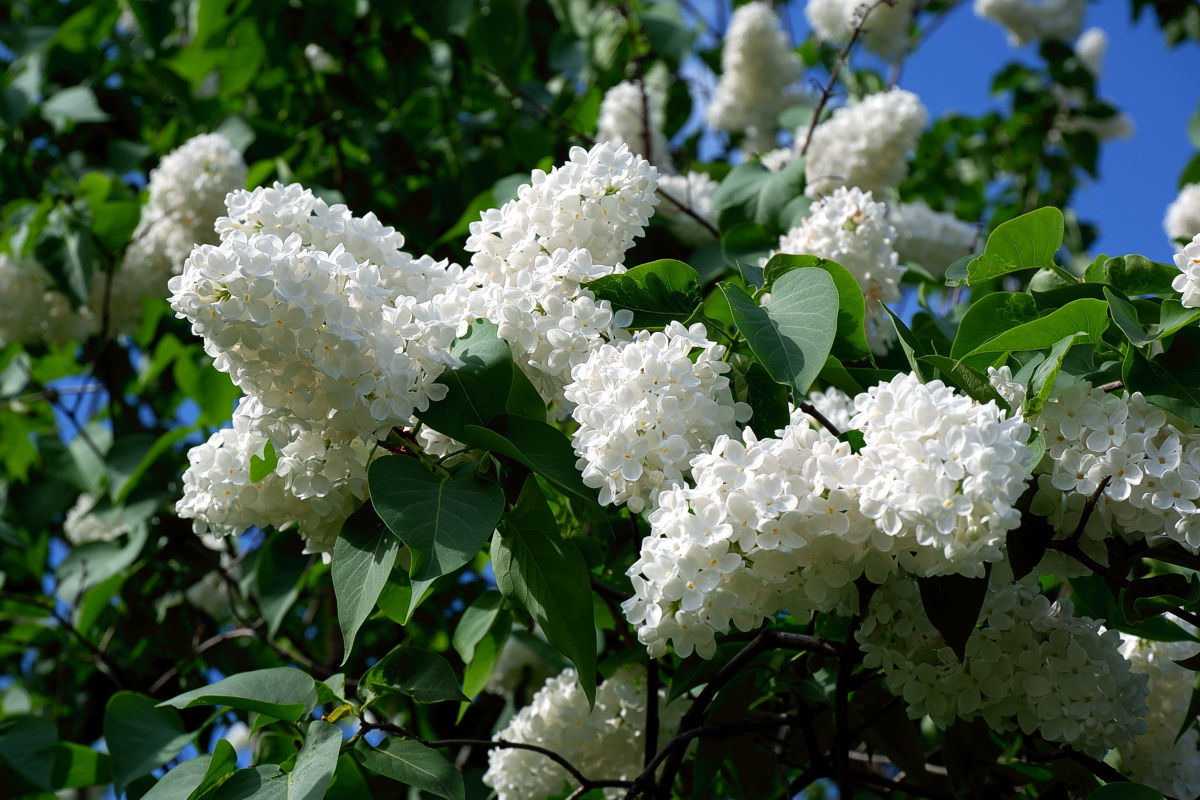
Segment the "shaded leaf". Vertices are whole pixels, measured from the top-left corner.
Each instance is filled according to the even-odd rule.
[[[391,534],[371,506],[365,505],[347,519],[334,545],[331,573],[344,649],[343,665],[349,658],[357,632],[374,607],[395,564],[401,545],[399,539]]]

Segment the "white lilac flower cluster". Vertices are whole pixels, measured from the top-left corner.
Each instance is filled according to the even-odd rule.
[[[574,404],[573,417],[580,424],[571,437],[585,485],[600,489],[599,502],[627,505],[635,514],[641,512],[663,487],[683,482],[693,456],[710,447],[719,435],[737,435],[737,422],[749,419],[749,406],[734,403],[727,375],[731,365],[722,360],[726,348],[707,339],[703,323],[687,327],[673,320],[662,332],[639,331],[631,341],[612,342],[593,348],[586,361],[573,369],[573,381],[565,389],[565,398]]]
[[[864,654],[864,666],[882,669],[889,691],[905,700],[911,719],[928,715],[940,729],[957,719],[983,718],[992,730],[1003,733],[1018,728],[1027,735],[1036,731],[1047,740],[1065,743],[1098,757],[1146,732],[1147,678],[1133,673],[1120,652],[1120,634],[1087,617],[1074,616],[1072,601],[1064,597],[1052,603],[1040,593],[1036,580],[992,587],[985,598],[977,627],[967,641],[961,662],[924,612],[917,582],[899,575],[875,592],[856,636]]]
[[[296,521],[314,549],[331,543],[341,520],[364,494],[366,446],[394,426],[409,424],[414,414],[445,395],[446,388],[435,381],[447,364],[450,343],[465,330],[468,298],[459,267],[402,252],[403,237],[370,214],[359,219],[343,205],[329,206],[298,185],[232,192],[227,201],[229,215],[216,221],[221,245],[199,245],[187,260],[183,273],[170,280],[171,306],[204,340],[205,349],[246,395],[237,410],[233,429],[221,432],[193,452],[179,509],[200,530],[231,533],[249,526]],[[249,457],[260,453],[269,439],[279,459],[272,478],[253,485],[248,481]]]
[[[748,631],[780,610],[849,611],[858,596],[853,582],[864,574],[873,583],[883,583],[899,566],[920,574],[982,574],[984,562],[998,562],[1005,535],[1020,519],[1013,506],[1025,486],[1028,428],[1019,417],[1007,418],[994,403],[980,404],[936,382],[924,385],[914,375],[902,375],[856,398],[850,426],[862,430],[867,446],[858,454],[797,411],[775,438],[759,439],[747,429],[740,440],[721,436],[710,451],[692,460],[692,483],[663,488],[649,517],[652,532],[643,540],[639,559],[628,570],[635,593],[622,607],[652,656],[661,657],[672,643],[677,654],[713,657],[716,635],[735,627]]]
[[[979,236],[976,226],[958,219],[953,214],[935,211],[922,201],[893,204],[889,210],[889,219],[897,233],[894,245],[901,261],[918,263],[936,276],[942,276],[949,265],[959,258],[970,254]]]
[[[142,312],[141,297],[161,298],[166,295],[168,279],[180,273],[185,260],[195,245],[215,243],[214,221],[225,213],[225,198],[228,193],[244,188],[248,169],[240,153],[223,137],[217,134],[205,134],[194,137],[170,153],[150,172],[147,204],[118,270],[112,275],[110,288],[108,275],[98,275],[92,286],[90,305],[97,318],[108,317],[110,330],[129,333],[140,321]]]
[[[1108,38],[1106,32],[1100,28],[1093,27],[1083,32],[1075,42],[1074,51],[1077,58],[1092,74],[1094,78],[1098,79],[1102,76],[1104,58],[1108,47]]]
[[[310,551],[330,552],[342,524],[366,495],[366,463],[370,448],[361,441],[335,447],[318,438],[319,434],[307,430],[281,448],[278,468],[256,482],[250,479],[252,457],[261,457],[270,438],[257,430],[263,418],[243,408],[256,405],[253,398],[244,398],[233,416],[233,427],[217,431],[206,442],[191,449],[188,454],[189,465],[183,476],[183,495],[175,507],[180,517],[193,519],[193,530],[203,538],[234,536],[253,526],[281,528],[296,524]]]
[[[636,236],[642,235],[656,204],[657,169],[624,146],[601,143],[588,150],[572,148],[569,161],[547,173],[535,169],[531,183],[520,188],[516,199],[482,214],[479,222],[472,223],[466,249],[472,253],[471,266],[463,276],[471,286],[471,314],[496,322],[500,336],[510,343],[515,357],[547,400],[561,401],[562,388],[571,381],[571,371],[597,343],[629,336],[623,329],[633,320],[629,311],[614,311],[607,300],[599,300],[582,284],[597,277],[625,271],[621,261]]]
[[[871,193],[852,187],[838,187],[833,193],[814,203],[802,224],[781,237],[776,253],[815,255],[835,261],[847,269],[857,280],[866,300],[865,322],[869,343],[874,352],[883,354],[896,335],[896,330],[881,304],[894,304],[900,300],[900,280],[903,275],[895,245],[899,232],[889,221],[886,204],[873,201]]]
[[[1200,545],[1200,432],[1180,420],[1169,419],[1165,411],[1149,405],[1141,393],[1108,393],[1088,383],[1060,375],[1052,397],[1032,422],[1045,435],[1050,473],[1039,475],[1032,511],[1047,516],[1060,533],[1068,536],[1076,527],[1089,497],[1094,494],[1104,477],[1111,477],[1085,528],[1079,545],[1097,557],[1103,557],[1102,540],[1116,533],[1128,538],[1143,538],[1153,545],[1166,537],[1196,552]]]
[[[862,30],[860,40],[868,50],[888,60],[893,60],[904,54],[909,41],[909,30],[914,21],[916,0],[903,0],[866,4],[858,0],[808,0],[805,9],[806,19],[821,39],[841,43],[847,42],[861,23]],[[867,8],[871,9],[864,22],[863,13]]]
[[[977,16],[997,22],[1005,28],[1010,46],[1019,47],[1029,42],[1054,39],[1071,42],[1080,32],[1086,11],[1087,0],[975,0],[974,11]]]
[[[598,686],[592,711],[572,668],[549,680],[495,737],[502,740],[542,746],[554,750],[585,775],[617,780],[633,780],[642,770],[646,724],[646,676],[644,667],[627,664]],[[568,772],[549,758],[532,750],[495,748],[489,752],[489,766],[482,781],[496,792],[499,800],[540,800],[561,795],[573,782]],[[679,702],[667,703],[665,690],[659,690],[659,733],[660,745],[675,734],[685,707]],[[605,797],[622,797],[626,789],[606,788]]]
[[[984,563],[1000,561],[1006,533],[1019,525],[1020,513],[1014,506],[1028,480],[1031,454],[1025,443],[1031,430],[1019,414],[1008,415],[993,402],[978,403],[936,380],[924,384],[912,374],[902,374],[857,396],[851,427],[864,433],[860,509],[912,555],[901,560],[904,568],[921,575],[956,573],[976,577],[984,575]]]
[[[1175,254],[1174,261],[1181,274],[1175,277],[1172,282],[1172,288],[1182,294],[1181,305],[1191,308],[1200,307],[1200,233],[1197,233],[1193,238],[1180,252]]]
[[[927,111],[915,94],[899,89],[870,95],[851,105],[841,108],[814,130],[806,164],[806,193],[813,198],[828,194],[841,185],[856,186],[881,198],[888,190],[897,187],[907,174],[909,156],[927,122]]]
[[[36,343],[59,344],[85,338],[98,330],[99,321],[88,307],[75,308],[69,299],[55,288],[51,277],[34,261],[0,252],[0,331],[0,347],[12,343]]]
[[[1164,229],[1168,236],[1173,242],[1181,240],[1187,241],[1192,239],[1200,234],[1200,183],[1192,183],[1184,186],[1174,201],[1169,205],[1164,220]]]
[[[1130,779],[1149,785],[1168,795],[1182,798],[1200,796],[1200,737],[1194,725],[1188,727],[1176,741],[1190,703],[1195,673],[1177,663],[1196,654],[1195,642],[1159,642],[1123,634],[1122,654],[1132,665],[1133,673],[1148,675],[1149,681],[1148,712],[1146,718],[1148,730],[1129,744],[1120,748],[1122,770]]]
[[[683,175],[662,175],[659,181],[660,192],[669,195],[671,199],[686,206],[697,216],[716,228],[718,216],[714,198],[719,183],[706,173],[690,171]],[[691,215],[686,213],[673,202],[664,198],[657,209],[656,214],[665,219],[670,230],[683,244],[698,245],[712,241],[714,237],[711,229],[706,227]]]
[[[793,51],[778,18],[769,3],[753,2],[740,6],[732,16],[722,51],[722,74],[707,112],[708,123],[713,129],[744,133],[742,150],[755,154],[775,146],[778,114],[799,100],[802,95],[794,88],[803,74],[802,63]]]
[[[833,386],[827,389],[810,391],[807,401],[812,405],[841,433],[852,429],[851,420],[855,414],[854,399],[841,390]],[[815,420],[811,420],[812,427],[819,427],[819,423]]]
[[[617,145],[626,144],[631,151],[652,163],[662,172],[674,172],[666,138],[663,130],[664,106],[665,99],[661,92],[655,91],[649,85],[625,81],[609,89],[605,94],[600,106],[597,128],[597,140]]]

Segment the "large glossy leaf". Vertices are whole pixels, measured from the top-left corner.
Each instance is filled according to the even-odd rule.
[[[1168,296],[1173,293],[1172,280],[1179,275],[1179,270],[1172,265],[1153,261],[1142,256],[1133,254],[1109,258],[1100,255],[1086,270],[1084,277],[1088,283],[1104,283],[1130,297],[1146,294],[1155,294]]]
[[[919,578],[918,583],[924,611],[934,625],[961,661],[964,656],[966,644],[978,621],[979,614],[987,591],[989,576],[981,578],[970,578],[959,575],[945,575],[932,577]]]
[[[503,599],[499,592],[492,590],[486,590],[465,609],[453,635],[452,644],[465,663],[471,663],[476,646],[489,630],[500,613]]]
[[[179,716],[173,709],[158,707],[153,699],[138,693],[124,691],[114,694],[106,706],[103,728],[112,761],[113,779],[119,793],[134,779],[147,774],[179,753],[192,737],[185,729]]]
[[[410,575],[413,586],[411,613],[426,588],[437,578],[465,565],[483,545],[500,519],[504,500],[503,491],[496,484],[480,482],[476,477],[474,465],[465,465],[449,476],[435,475],[415,459],[392,456],[376,460],[369,468],[368,477],[372,501],[381,519],[412,551]]]
[[[344,646],[343,664],[349,658],[357,632],[374,607],[395,564],[401,545],[400,540],[388,530],[370,505],[365,506],[346,520],[334,546],[331,574]]]
[[[177,765],[169,771],[142,796],[142,800],[185,800],[191,796],[208,775],[212,760],[211,755],[202,755]]]
[[[1200,346],[1199,336],[1192,336],[1180,341],[1185,332],[1180,332],[1169,353],[1147,359],[1136,348],[1130,348],[1122,366],[1122,377],[1129,391],[1141,391],[1148,402],[1173,413],[1196,424],[1200,424],[1200,373],[1194,361],[1195,347]]]
[[[113,781],[111,757],[92,748],[69,742],[60,742],[53,747],[54,762],[52,776],[52,785],[57,790],[68,788],[78,788],[109,784]]]
[[[55,758],[53,749],[58,737],[57,729],[53,721],[42,717],[19,715],[0,720],[0,766],[6,766],[34,786],[46,790],[51,789]]]
[[[981,344],[1014,327],[1036,320],[1038,312],[1034,298],[1028,294],[999,292],[986,295],[972,304],[964,314],[950,352],[952,358],[960,360]]]
[[[591,704],[595,700],[596,653],[590,578],[585,562],[577,549],[559,535],[556,526],[545,523],[545,519],[554,520],[535,481],[527,481],[516,508],[506,519],[506,526],[493,537],[491,556],[495,578],[501,593],[529,612],[544,632],[548,641],[576,665],[581,685]]]
[[[791,386],[798,397],[804,395],[824,365],[832,347],[839,304],[838,293],[831,276],[822,269],[804,268],[787,272],[775,280],[769,299],[761,307],[742,289],[734,284],[726,283],[719,285],[732,310],[735,322],[757,358],[776,381]]]
[[[458,680],[449,663],[441,656],[431,651],[402,644],[387,654],[366,673],[363,683],[374,690],[386,690],[409,696],[421,703],[432,703],[444,701],[458,701],[467,699],[460,690]]]
[[[450,354],[461,362],[458,366],[445,370],[437,380],[448,387],[447,396],[418,415],[421,421],[438,431],[463,441],[463,428],[467,425],[484,425],[496,415],[505,413],[508,396],[513,377],[511,352],[508,343],[498,337],[496,326],[485,320],[475,320],[465,335],[455,340],[450,349]]]
[[[1013,351],[1038,350],[1051,347],[1066,337],[1080,333],[1080,342],[1098,342],[1109,323],[1107,303],[1094,299],[1081,299],[1072,302],[1054,312],[994,336],[976,347],[963,358],[970,358],[976,355]]]
[[[577,459],[570,440],[562,430],[541,420],[510,415],[493,420],[492,430],[469,425],[464,435],[471,444],[511,458],[545,478],[561,491],[593,505],[596,501],[596,491],[584,485],[579,471],[575,466]]]
[[[238,673],[208,686],[181,694],[160,704],[181,709],[204,705],[222,705],[257,712],[289,722],[296,722],[316,705],[317,698],[315,683],[309,675],[297,669],[280,667]]]
[[[965,279],[947,272],[947,284],[952,285],[976,285],[1017,270],[1032,268],[1049,268],[1054,266],[1054,255],[1062,244],[1064,229],[1064,219],[1061,211],[1052,207],[1046,207],[1022,215],[1001,224],[989,235],[983,253],[967,264]]]
[[[617,309],[625,309],[633,312],[633,327],[638,328],[663,328],[672,321],[685,322],[701,303],[699,277],[695,269],[684,262],[672,259],[662,259],[637,266],[623,273],[604,276],[585,285],[598,299],[607,300]]]
[[[375,773],[447,800],[464,800],[465,796],[463,777],[453,764],[437,751],[415,740],[390,737],[373,748],[363,739],[355,745],[354,755],[363,766]]]
[[[793,270],[808,267],[818,268],[828,272],[838,293],[837,330],[832,352],[841,359],[854,360],[871,358],[864,325],[865,311],[865,299],[860,285],[850,272],[834,261],[810,255],[791,255],[782,253],[771,257],[764,269],[765,282],[769,289],[773,287],[776,280],[784,274]]]

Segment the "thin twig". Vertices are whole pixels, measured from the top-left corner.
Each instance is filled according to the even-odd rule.
[[[836,437],[840,437],[842,433],[834,424],[813,405],[803,400],[798,406],[802,411],[817,421],[820,425],[826,429]]]
[[[850,769],[849,753],[851,744],[851,734],[849,726],[849,702],[850,684],[856,660],[857,647],[855,635],[862,618],[856,614],[851,618],[839,664],[835,694],[835,745],[834,760],[836,769],[839,797],[854,798],[853,781]]]
[[[804,143],[799,152],[800,157],[805,156],[810,145],[813,134],[821,114],[833,93],[834,87],[841,70],[847,61],[851,49],[860,35],[871,12],[883,4],[894,5],[895,0],[875,0],[871,4],[865,7],[861,19],[856,22],[849,39],[839,54],[838,58],[831,70],[829,80],[822,90],[822,94],[814,111],[807,131]]]

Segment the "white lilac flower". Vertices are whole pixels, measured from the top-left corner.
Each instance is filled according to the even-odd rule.
[[[585,362],[574,367],[573,380],[565,389],[565,398],[575,405],[572,415],[580,425],[571,437],[585,485],[600,489],[600,503],[626,504],[635,513],[641,512],[663,486],[682,483],[692,457],[709,448],[719,435],[736,435],[738,422],[749,418],[749,407],[733,401],[728,376],[729,364],[722,360],[726,348],[708,340],[702,323],[688,328],[675,320],[659,333],[637,332],[632,341],[603,344],[593,349]]]
[[[899,89],[870,95],[851,105],[837,110],[814,130],[806,161],[807,193],[814,198],[829,193],[840,185],[855,186],[881,197],[885,192],[898,186],[907,174],[909,156],[927,122],[927,111],[915,94]]]
[[[1079,545],[1095,557],[1104,557],[1103,540],[1115,534],[1131,541],[1141,539],[1152,545],[1169,539],[1196,552],[1200,547],[1200,435],[1193,426],[1147,403],[1141,393],[1104,392],[1101,388],[1060,375],[1050,399],[1030,423],[1044,435],[1047,447],[1046,474],[1040,475],[1031,510],[1049,518],[1061,537],[1073,533],[1088,501],[1106,477],[1110,479],[1086,524]]]
[[[868,50],[888,60],[893,60],[904,54],[909,41],[909,30],[913,23],[916,9],[916,0],[897,0],[893,3],[889,2],[867,4],[857,0],[808,0],[805,9],[805,17],[819,37],[825,40],[840,43],[846,43],[860,24],[862,28],[860,39]],[[871,10],[864,22],[862,17],[863,11],[870,6]]]
[[[1173,279],[1172,288],[1182,294],[1181,305],[1191,308],[1200,307],[1200,233],[1197,233],[1189,244],[1173,257],[1175,264],[1181,273]],[[1200,183],[1197,188],[1200,195]]]
[[[850,427],[862,431],[866,445],[859,455],[864,461],[860,509],[896,541],[894,546],[904,552],[900,562],[908,571],[923,575],[955,573],[978,577],[984,575],[984,564],[1000,561],[1007,532],[1020,525],[1020,513],[1015,505],[1029,479],[1029,428],[1019,414],[1009,416],[993,402],[981,404],[935,380],[924,384],[913,375],[903,373],[857,397]]]
[[[472,223],[466,249],[472,253],[471,266],[463,275],[471,288],[470,313],[497,323],[500,336],[509,342],[517,361],[548,401],[566,402],[561,390],[571,379],[571,369],[584,361],[590,348],[604,341],[629,337],[623,329],[633,320],[628,310],[615,312],[607,300],[598,300],[582,283],[606,275],[623,272],[622,259],[636,237],[642,235],[657,202],[658,170],[624,146],[601,143],[588,150],[573,148],[568,161],[547,173],[535,169],[530,184],[520,187],[517,199],[482,214],[479,222]]]
[[[714,195],[719,184],[707,174],[689,171],[686,175],[665,175],[660,177],[659,185],[660,193],[666,193],[674,200],[686,206],[695,214],[715,228],[718,216],[714,201]],[[682,243],[690,245],[698,245],[714,240],[713,233],[691,215],[686,213],[670,200],[663,198],[655,212],[666,220],[669,228]]]
[[[810,391],[807,401],[814,406],[840,433],[852,429],[851,420],[855,413],[854,399],[841,390],[834,387],[830,387],[824,390]],[[821,424],[812,419],[811,424],[815,427]]]
[[[752,630],[784,607],[799,615],[806,609],[849,611],[857,601],[854,581],[864,573],[879,583],[895,568],[889,538],[859,511],[856,479],[860,459],[826,430],[813,428],[807,416],[798,410],[775,438],[758,439],[748,428],[739,438],[721,436],[709,451],[692,460],[692,484],[663,488],[649,517],[652,532],[643,540],[638,560],[628,570],[635,594],[623,604],[624,613],[652,657],[662,657],[670,644],[679,656],[714,657],[717,636],[732,629]]]
[[[271,473],[256,483],[250,480],[251,458],[262,454],[269,438],[252,430],[256,419],[248,416],[242,408],[253,404],[244,399],[234,415],[234,426],[216,432],[206,442],[188,451],[189,465],[183,476],[183,497],[176,503],[176,512],[183,518],[192,518],[194,532],[202,536],[235,536],[253,526],[282,528],[295,523],[312,551],[330,551],[342,524],[366,495],[366,458],[370,448],[362,443],[325,448],[305,471],[292,454],[313,440],[289,444],[279,461],[293,462],[290,474]]]
[[[141,321],[143,297],[161,298],[167,295],[167,281],[181,271],[184,261],[196,244],[215,243],[214,221],[225,213],[225,198],[228,193],[244,188],[248,169],[241,155],[224,137],[217,134],[204,134],[192,138],[170,153],[150,172],[147,203],[120,265],[111,278],[98,274],[92,285],[90,304],[95,317],[108,320],[109,329],[118,332],[131,332]]]
[[[708,124],[715,129],[745,134],[742,149],[753,153],[770,149],[775,145],[779,113],[797,102],[802,96],[795,88],[803,73],[803,68],[769,3],[752,2],[741,6],[733,13],[722,52],[722,74],[707,112]]]
[[[597,128],[597,140],[617,145],[625,144],[634,153],[654,164],[662,172],[674,172],[666,138],[663,131],[664,105],[665,99],[660,92],[653,90],[650,86],[629,81],[625,81],[609,89],[605,94],[600,107]]]
[[[891,206],[889,212],[889,220],[896,230],[895,248],[901,261],[919,264],[936,276],[942,276],[949,265],[959,258],[970,254],[979,237],[976,226],[958,219],[952,214],[934,211],[921,201],[911,203],[898,203]]]
[[[1076,38],[1082,26],[1087,4],[1086,0],[975,0],[974,11],[977,16],[995,21],[1005,27],[1009,43],[1016,48],[1029,42],[1055,39],[1069,42]]]
[[[902,272],[895,246],[897,231],[889,221],[886,206],[873,200],[871,194],[855,188],[838,187],[833,193],[813,204],[802,224],[781,237],[776,253],[810,254],[835,261],[847,269],[857,280],[866,300],[866,325],[869,342],[873,351],[882,355],[896,335],[895,329],[881,304],[894,304],[899,301]]]
[[[645,746],[647,703],[645,667],[628,665],[621,668],[598,687],[591,711],[573,668],[549,680],[495,737],[502,740],[542,746],[555,751],[586,776],[601,776],[617,780],[632,780],[642,771]],[[558,796],[574,786],[572,778],[560,765],[540,753],[522,749],[494,748],[488,753],[489,765],[483,779],[501,800],[540,800]],[[665,690],[659,690],[659,743],[663,743],[676,733],[685,705],[680,702],[667,703]],[[604,789],[607,798],[622,797],[626,789]]]
[[[1047,740],[1068,744],[1099,758],[1111,748],[1124,746],[1146,732],[1147,677],[1133,673],[1120,652],[1120,634],[1087,617],[1075,616],[1070,599],[1063,597],[1052,603],[1040,593],[1036,580],[992,587],[985,598],[978,626],[967,639],[964,658],[960,660],[926,616],[916,582],[907,576],[898,576],[876,591],[856,636],[863,650],[865,666],[882,669],[888,690],[905,701],[911,719],[928,715],[939,728],[946,728],[956,719],[983,718],[992,730],[1003,733],[1019,728],[1025,734],[1037,733]]]
[[[1185,241],[1192,240],[1200,234],[1200,183],[1192,183],[1184,186],[1180,191],[1176,199],[1169,205],[1164,220],[1164,229],[1171,241]]]
[[[55,344],[80,340],[96,332],[99,327],[99,319],[86,307],[76,308],[68,298],[54,287],[51,279],[40,266],[31,260],[0,252],[0,331],[0,347],[15,342],[30,344],[40,343]]]
[[[1122,770],[1132,780],[1146,784],[1174,797],[1194,797],[1200,794],[1200,736],[1192,724],[1175,741],[1185,721],[1185,714],[1190,704],[1195,673],[1177,663],[1196,654],[1196,645],[1192,642],[1159,642],[1123,634],[1122,654],[1131,662],[1133,673],[1148,675],[1149,680],[1148,713],[1145,719],[1149,729],[1131,743],[1120,748]]]

